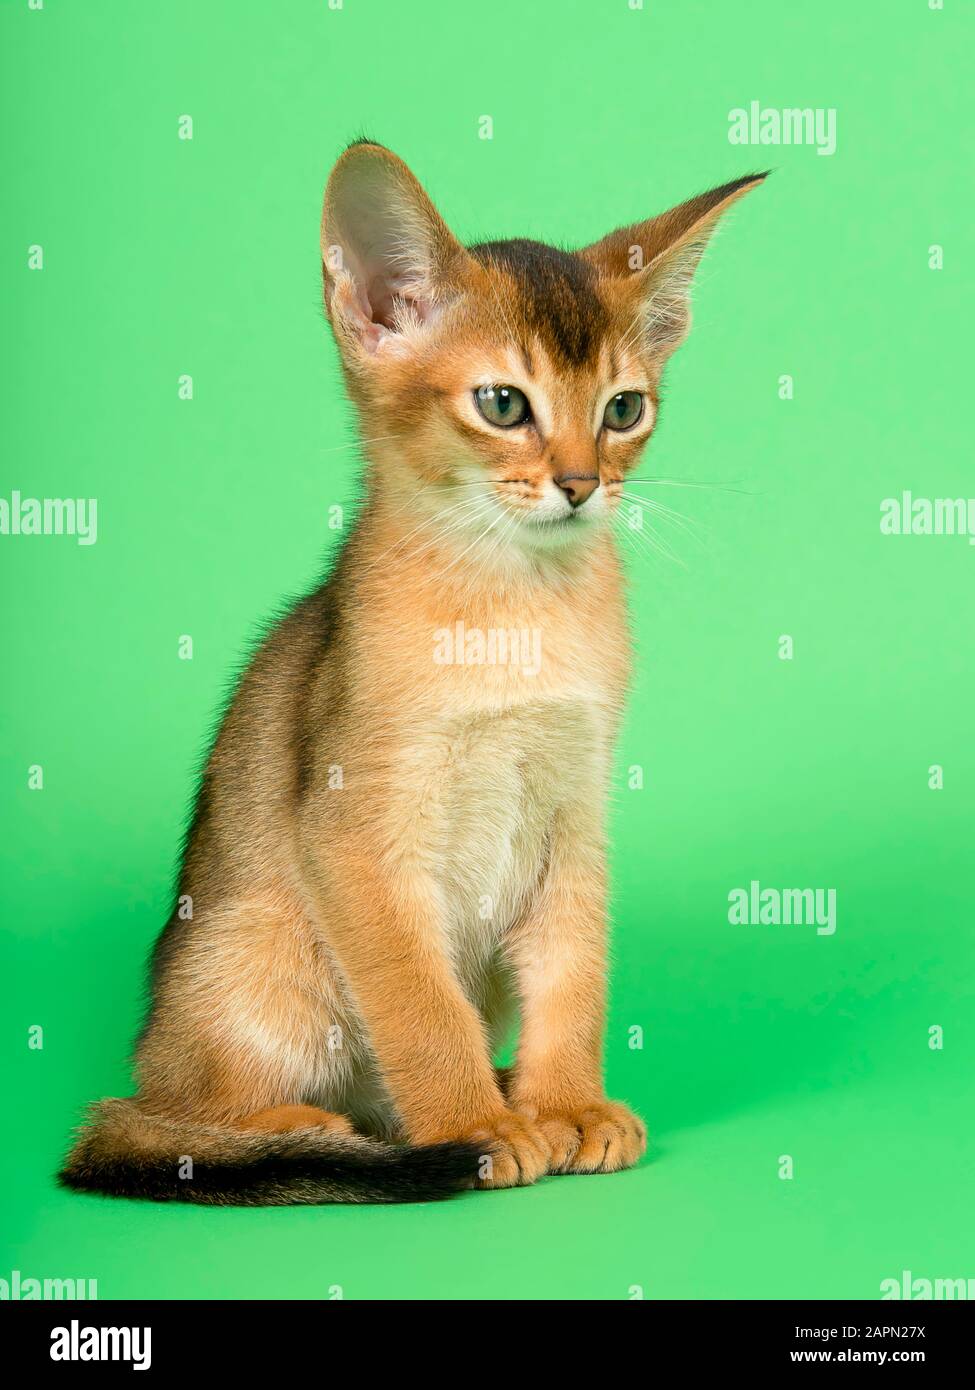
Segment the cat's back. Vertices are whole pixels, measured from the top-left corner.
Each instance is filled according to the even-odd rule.
[[[209,878],[240,873],[241,865],[265,867],[281,858],[321,732],[310,724],[311,691],[337,691],[341,681],[345,593],[344,572],[341,562],[333,574],[274,623],[251,656],[224,714],[200,784],[184,862],[184,878],[205,871]]]

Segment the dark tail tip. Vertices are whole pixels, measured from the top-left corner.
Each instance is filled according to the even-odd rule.
[[[260,1150],[232,1155],[201,1156],[188,1165],[173,1154],[144,1152],[90,1153],[82,1143],[70,1156],[57,1176],[60,1185],[73,1191],[147,1200],[225,1206],[307,1205],[332,1203],[375,1204],[426,1202],[444,1199],[474,1186],[481,1154],[476,1146],[458,1141],[423,1147],[370,1144],[337,1144],[315,1151],[307,1147],[307,1132],[269,1136]],[[192,1155],[192,1140],[185,1146],[185,1153]]]

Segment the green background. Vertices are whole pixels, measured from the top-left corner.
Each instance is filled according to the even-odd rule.
[[[428,0],[289,0],[140,0],[3,0],[2,297],[10,332],[0,385],[5,423],[1,495],[98,497],[99,540],[0,536],[3,589],[2,1052],[5,1076],[0,1275],[97,1278],[100,1297],[305,1297],[547,1299],[702,1298],[877,1297],[885,1277],[975,1277],[972,953],[974,551],[964,538],[881,536],[880,501],[907,488],[928,497],[970,494],[971,127],[958,94],[975,27],[961,0],[768,3],[496,0],[486,7]],[[57,1191],[50,1176],[83,1103],[130,1088],[125,1058],[140,1016],[145,956],[163,919],[196,769],[229,680],[261,621],[314,580],[329,544],[328,507],[354,497],[358,466],[349,410],[319,306],[318,221],[322,183],[343,144],[365,131],[404,155],[464,239],[523,234],[575,245],[758,166],[776,173],[735,210],[700,269],[693,336],[671,365],[663,418],[641,473],[732,487],[643,489],[690,520],[700,541],[666,518],[659,531],[683,565],[647,547],[628,558],[638,663],[613,802],[614,964],[607,1052],[610,1090],[646,1116],[654,1143],[647,1163],[621,1176],[560,1179],[429,1207],[206,1211],[82,1198]],[[838,150],[739,148],[727,142],[728,111],[756,99],[766,106],[836,107]],[[838,929],[728,925],[728,891],[755,878],[764,885],[836,888]],[[44,245],[44,270],[27,270],[29,245]],[[944,270],[927,268],[931,244],[945,246]],[[180,634],[194,637],[193,661],[177,659]],[[27,767],[40,763],[45,787],[28,791]],[[642,792],[626,785],[632,763],[646,770]],[[29,1026],[44,1027],[43,1051],[27,1048]],[[193,375],[194,399],[177,399],[182,373]],[[780,375],[794,376],[794,400],[779,399]],[[933,763],[944,766],[944,790],[928,789]],[[794,638],[794,660],[779,660],[780,635]],[[779,1155],[793,1156],[794,1179],[779,1179]],[[483,114],[494,117],[494,140],[477,138]],[[195,121],[192,141],[176,138],[183,114]]]

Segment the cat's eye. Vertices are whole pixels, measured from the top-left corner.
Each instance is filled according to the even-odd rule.
[[[640,392],[630,390],[616,393],[607,404],[604,413],[604,425],[610,429],[617,431],[628,430],[638,423],[643,416],[644,398]]]
[[[475,401],[482,416],[490,423],[501,428],[510,428],[527,422],[532,416],[527,398],[518,388],[505,385],[492,385],[479,387],[474,393]]]

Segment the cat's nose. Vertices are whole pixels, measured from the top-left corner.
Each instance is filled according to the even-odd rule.
[[[562,475],[554,479],[557,486],[564,492],[573,508],[577,508],[588,499],[599,485],[599,479],[597,475]]]

